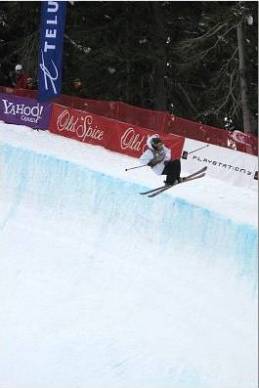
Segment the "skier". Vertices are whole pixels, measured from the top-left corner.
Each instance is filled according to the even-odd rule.
[[[166,175],[166,180],[163,182],[167,185],[173,185],[182,182],[183,178],[180,177],[181,169],[181,163],[179,159],[171,160],[171,150],[165,146],[157,134],[150,137],[148,137],[146,145],[147,145],[148,149],[143,153],[139,159],[140,162],[146,164],[151,167],[154,172],[158,175]]]

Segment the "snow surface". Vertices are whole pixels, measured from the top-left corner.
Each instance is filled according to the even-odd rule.
[[[162,179],[146,168],[125,172],[125,168],[139,164],[135,159],[48,133],[35,131],[26,127],[0,123],[0,298],[0,387],[7,388],[242,388],[255,388],[257,383],[257,195],[253,191],[245,190],[208,178],[178,186],[154,199],[139,196],[138,192],[145,188],[160,185]]]
[[[139,165],[138,161],[134,158],[107,150],[102,147],[85,144],[55,135],[42,131],[38,132],[25,126],[18,126],[7,124],[0,122],[0,141],[11,144],[18,147],[28,148],[37,152],[44,153],[71,161],[87,167],[92,170],[102,172],[111,176],[130,182],[138,183],[150,188],[156,187],[161,185],[163,180],[160,176],[156,176],[149,167],[146,167],[125,172],[125,169]],[[167,195],[178,196],[199,206],[204,207],[237,221],[237,222],[250,224],[257,227],[258,223],[257,211],[258,207],[257,199],[258,193],[245,189],[231,185],[226,185],[226,183],[219,180],[206,177],[201,184],[188,184],[188,187],[179,186],[175,187],[173,191],[167,193]],[[182,174],[184,177],[184,170]]]

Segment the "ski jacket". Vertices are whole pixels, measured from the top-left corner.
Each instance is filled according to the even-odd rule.
[[[157,175],[161,175],[165,167],[165,162],[169,161],[171,158],[171,151],[170,149],[163,145],[163,148],[159,151],[154,150],[151,145],[151,141],[153,137],[158,137],[156,135],[150,136],[147,141],[147,145],[148,149],[140,156],[139,160],[141,164],[148,164],[151,160],[156,159],[158,162],[155,166],[151,167],[152,169]]]
[[[19,75],[16,79],[15,89],[27,89],[27,80],[28,76],[24,73],[23,73]]]

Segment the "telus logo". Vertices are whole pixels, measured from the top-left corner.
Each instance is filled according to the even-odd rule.
[[[63,47],[64,33],[66,14],[66,9],[67,1],[42,1],[41,6],[40,42],[39,49],[39,97],[40,101],[47,101],[59,94],[61,90],[62,76],[62,69]]]
[[[57,81],[59,74],[58,69],[52,58],[51,60],[52,69],[47,68],[45,64],[44,54],[52,50],[56,50],[57,26],[58,21],[57,14],[59,7],[58,1],[47,1],[48,6],[46,11],[47,15],[46,25],[49,27],[45,29],[44,41],[44,45],[42,50],[41,48],[41,60],[40,67],[43,72],[44,76],[44,82],[45,90],[48,90],[48,82],[49,80],[54,94],[57,94],[57,90],[56,88],[55,81]]]

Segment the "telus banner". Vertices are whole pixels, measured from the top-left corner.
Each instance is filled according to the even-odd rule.
[[[17,124],[20,125],[25,125],[34,128],[46,130],[49,124],[51,109],[51,104],[41,103],[35,100],[23,97],[19,97],[14,95],[6,94],[0,94],[0,119],[7,123]]]
[[[39,51],[39,94],[38,99],[41,101],[47,101],[59,95],[61,90],[62,78],[62,68],[63,46],[64,31],[66,14],[66,1],[42,1],[41,12],[40,42]]]

